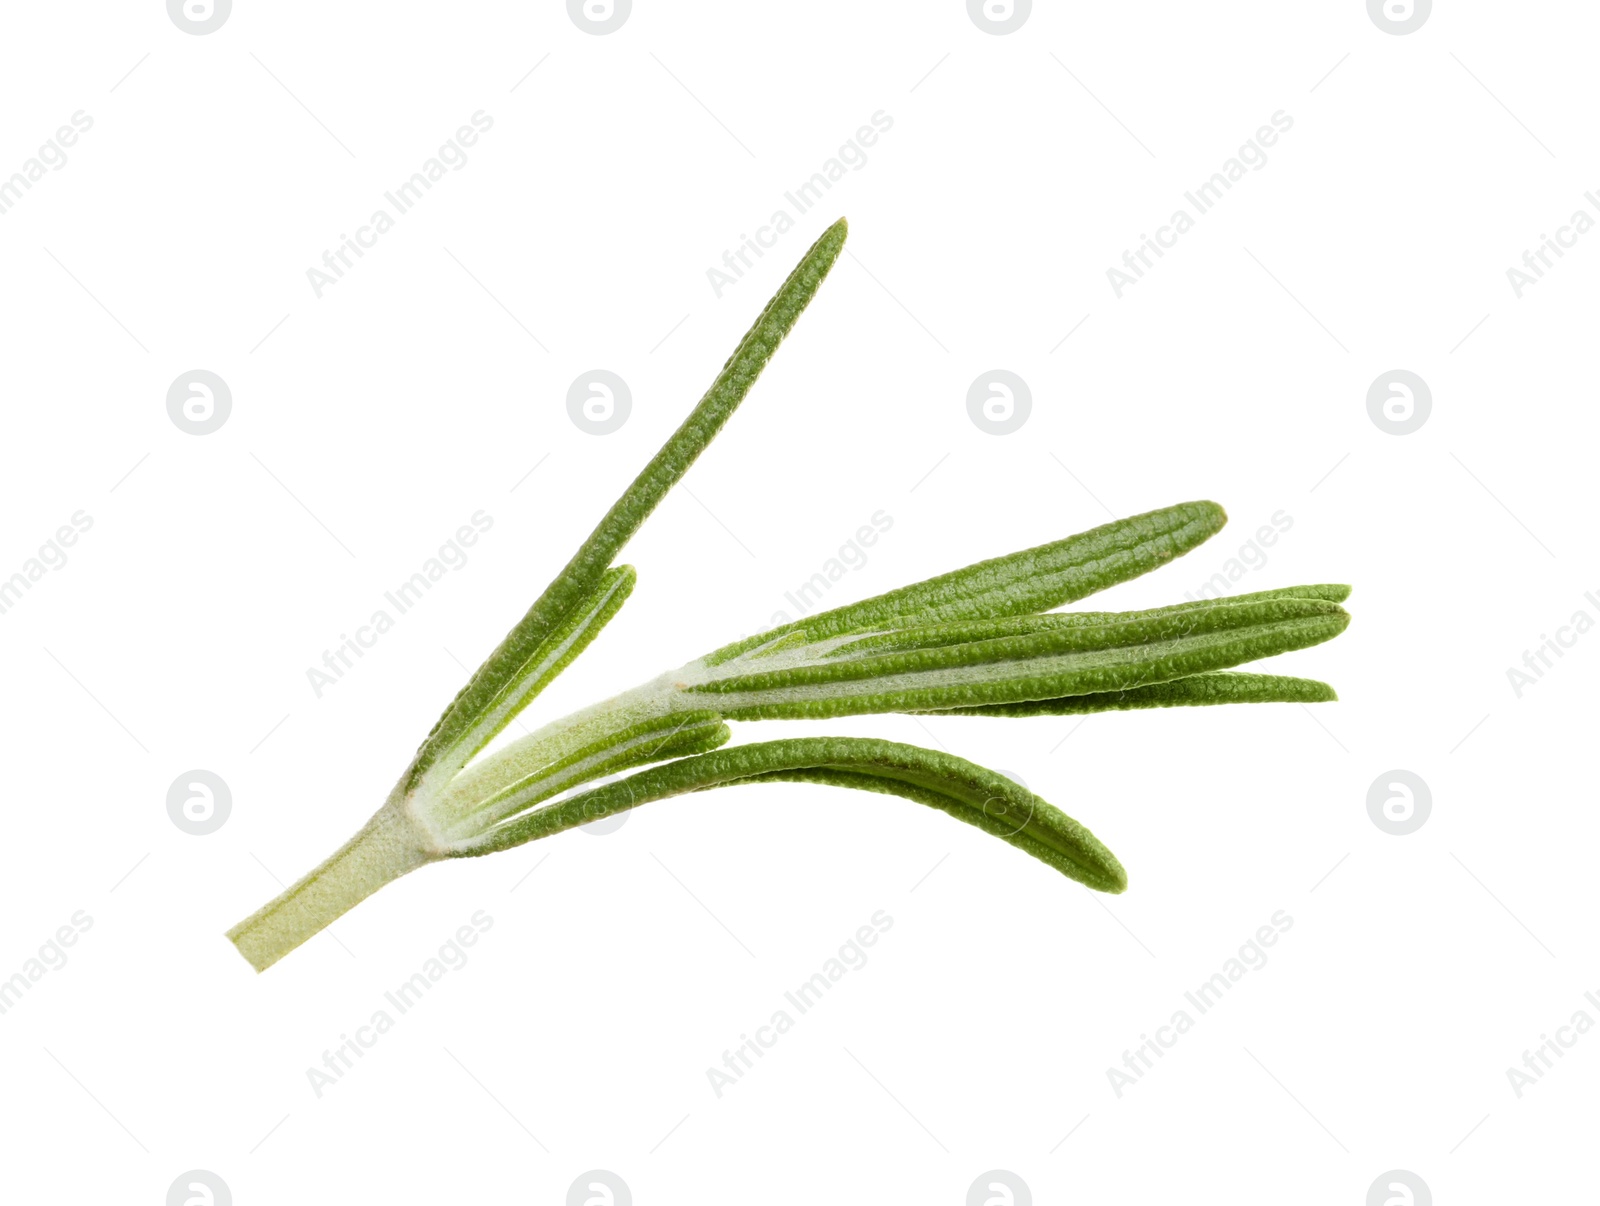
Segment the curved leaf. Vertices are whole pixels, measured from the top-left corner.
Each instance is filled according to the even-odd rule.
[[[820,782],[892,794],[931,806],[1009,842],[1071,878],[1101,891],[1120,892],[1126,887],[1126,873],[1113,855],[1086,828],[1012,780],[958,757],[899,743],[862,738],[804,738],[751,744],[685,758],[582,793],[507,822],[460,848],[457,856],[477,856],[513,847],[653,801],[691,792],[741,783],[780,780]]]

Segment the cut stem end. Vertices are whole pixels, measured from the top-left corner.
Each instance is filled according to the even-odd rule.
[[[323,863],[268,904],[228,931],[226,936],[259,974],[380,888],[412,870],[436,859],[426,834],[401,803],[391,800],[355,835]]]

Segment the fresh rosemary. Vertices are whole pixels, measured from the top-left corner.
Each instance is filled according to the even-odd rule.
[[[376,815],[325,863],[227,933],[248,962],[262,971],[386,883],[431,861],[488,855],[665,797],[717,787],[774,781],[818,783],[887,793],[930,806],[1001,838],[1091,889],[1120,893],[1128,882],[1121,864],[1086,828],[1012,780],[949,754],[872,738],[806,737],[720,748],[731,736],[727,721],[821,718],[881,711],[1001,716],[1058,715],[1131,708],[1335,699],[1331,687],[1308,679],[1230,671],[1230,667],[1330,640],[1347,626],[1346,586],[1305,586],[1137,612],[1054,612],[1057,608],[1158,567],[1217,533],[1227,518],[1215,502],[1190,502],[1125,519],[1059,541],[980,563],[736,642],[477,758],[486,745],[583,651],[624,604],[636,580],[633,567],[612,564],[623,546],[721,429],[820,286],[844,244],[848,228],[841,219],[814,244],[759,316],[691,414],[615,503],[570,561],[449,705]],[[592,781],[631,769],[638,773],[595,787]]]

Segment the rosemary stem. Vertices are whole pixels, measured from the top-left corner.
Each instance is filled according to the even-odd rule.
[[[257,972],[263,971],[389,882],[441,856],[429,834],[397,793],[348,841],[328,859],[272,901],[227,932],[227,936]]]
[[[466,768],[427,805],[428,813],[443,835],[452,840],[474,835],[504,817],[508,811],[518,811],[582,782],[589,770],[625,744],[629,732],[641,722],[667,715],[685,703],[681,694],[658,679],[549,723],[526,737]],[[581,762],[571,760],[586,751]]]

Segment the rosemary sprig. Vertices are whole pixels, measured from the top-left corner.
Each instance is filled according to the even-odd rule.
[[[1347,586],[1306,586],[1136,612],[1055,612],[1051,610],[1159,567],[1220,531],[1227,515],[1212,501],[1179,504],[939,576],[735,642],[478,758],[485,746],[584,650],[624,604],[637,578],[632,567],[612,564],[622,547],[725,424],[828,273],[848,233],[843,219],[822,234],[765,308],[691,414],[611,508],[562,571],[451,702],[378,812],[335,855],[227,934],[251,964],[261,971],[383,885],[428,862],[494,853],[659,799],[710,788],[780,781],[815,783],[887,793],[926,804],[1003,839],[1065,875],[1100,891],[1121,892],[1128,882],[1121,864],[1087,829],[1017,783],[952,755],[880,740],[825,736],[729,746],[729,720],[807,719],[872,712],[915,712],[1012,717],[1244,702],[1322,702],[1336,698],[1330,686],[1313,680],[1231,671],[1233,666],[1329,640],[1345,629]],[[629,777],[597,787],[593,780],[631,770]]]

